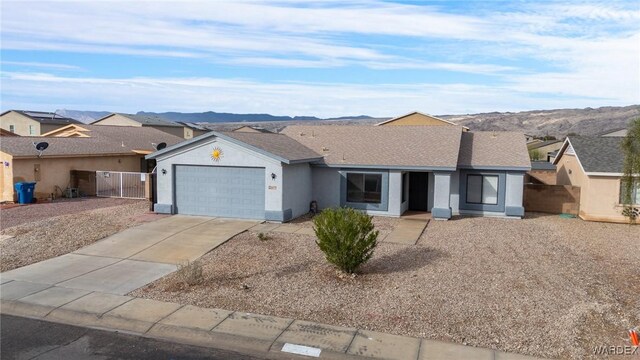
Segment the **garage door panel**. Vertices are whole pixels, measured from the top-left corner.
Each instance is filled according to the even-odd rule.
[[[265,192],[265,168],[220,167],[176,165],[175,172],[175,204],[177,213],[195,215],[208,215],[212,216],[263,219],[265,214],[264,208]]]

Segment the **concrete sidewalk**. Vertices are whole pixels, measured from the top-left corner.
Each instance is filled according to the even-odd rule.
[[[177,270],[177,264],[197,259],[234,236],[257,224],[257,221],[245,221],[207,217],[175,215],[128,229],[72,253],[47,260],[0,274],[3,281],[14,280],[60,287],[77,290],[92,291],[123,295]]]
[[[119,295],[70,289],[30,282],[8,281],[0,286],[0,310],[2,314],[27,317],[86,327],[112,330],[187,344],[230,350],[267,358],[290,359],[316,357],[328,359],[346,359],[369,358],[398,360],[467,359],[506,360],[531,360],[536,358],[491,350],[435,341],[322,324],[298,320],[215,309],[211,309]]]

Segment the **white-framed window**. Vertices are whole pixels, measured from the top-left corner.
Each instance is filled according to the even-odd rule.
[[[632,187],[631,194],[631,204],[640,205],[640,179],[635,179]],[[619,195],[620,193],[619,204],[625,204],[626,185],[625,181],[621,178],[620,185],[620,190]]]
[[[498,192],[499,176],[495,175],[490,175],[470,174],[467,176],[466,193],[466,202],[470,204],[498,205]]]
[[[33,125],[29,125],[29,135],[36,135],[35,132],[35,126]]]
[[[347,173],[347,188],[346,201],[353,203],[373,203],[378,204],[382,202],[382,174],[368,173]]]
[[[9,125],[9,130],[11,133],[15,133],[15,125]]]

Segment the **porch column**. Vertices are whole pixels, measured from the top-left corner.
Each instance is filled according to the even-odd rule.
[[[505,209],[505,215],[510,216],[518,217],[522,218],[525,214],[525,210],[523,206],[524,173],[525,172],[507,172],[506,177]]]
[[[432,210],[432,217],[437,220],[447,220],[451,218],[452,210],[450,205],[451,183],[451,172],[434,172],[434,202]]]

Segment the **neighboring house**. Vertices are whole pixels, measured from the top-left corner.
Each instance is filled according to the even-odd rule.
[[[52,193],[59,197],[61,192],[70,185],[70,170],[97,170],[143,172],[152,171],[143,156],[155,151],[155,144],[162,142],[172,145],[182,141],[183,139],[152,128],[145,127],[137,128],[127,128],[119,126],[97,126],[84,125],[74,125],[52,132],[47,137],[3,137],[0,143],[0,154],[3,165],[2,201],[13,201],[13,183],[23,181],[36,182],[36,198],[47,198]],[[40,156],[33,143],[46,142],[50,145]],[[72,129],[84,135],[73,134]]]
[[[549,141],[544,141],[526,144],[530,154],[531,154],[536,150],[541,158],[532,160],[543,160],[550,161],[550,154],[560,149],[563,143],[563,140],[547,140]]]
[[[627,220],[621,213],[622,209],[621,200],[621,179],[623,171],[623,161],[624,155],[621,147],[622,137],[569,137],[564,142],[554,162],[557,168],[557,184],[578,186],[581,188],[579,216],[585,220],[615,222],[626,222]],[[636,205],[640,205],[640,181],[637,181],[633,196]]]
[[[626,137],[628,132],[627,128],[622,128],[620,129],[612,130],[599,134],[599,136],[604,137]]]
[[[448,219],[457,214],[471,214],[520,218],[525,214],[522,203],[524,175],[531,168],[523,134],[508,132],[464,132],[461,126],[337,126],[288,126],[281,134],[248,132],[212,132],[146,156],[157,161],[157,197],[156,212],[287,221],[307,213],[313,200],[317,202],[319,208],[346,206],[364,210],[371,214],[386,216],[399,216],[408,210],[430,211],[434,219]]]
[[[527,176],[525,178],[525,183],[539,184],[554,185],[556,184],[556,166],[550,162],[546,161],[531,161],[531,170],[527,172]]]
[[[191,139],[191,138],[199,136],[207,132],[211,131],[211,130],[198,124],[189,122],[176,122],[179,124],[183,125],[185,128],[185,134],[184,138],[187,139]]]
[[[416,111],[397,117],[376,124],[376,126],[399,126],[414,125],[437,126],[459,126],[458,124],[426,114]],[[468,131],[470,128],[462,126],[463,131]]]
[[[54,113],[33,111],[14,110],[10,110],[0,114],[0,126],[3,130],[23,136],[38,136],[42,134],[70,124],[82,124],[81,122],[74,119],[63,117]]]
[[[243,126],[233,130],[235,132],[242,132],[261,133],[271,133],[271,131],[265,129],[260,127],[250,126]]]
[[[113,113],[91,123],[93,125],[108,125],[119,126],[142,127],[150,127],[185,139],[189,139],[193,137],[193,130],[190,128],[182,124],[167,120],[158,116],[117,113]]]

